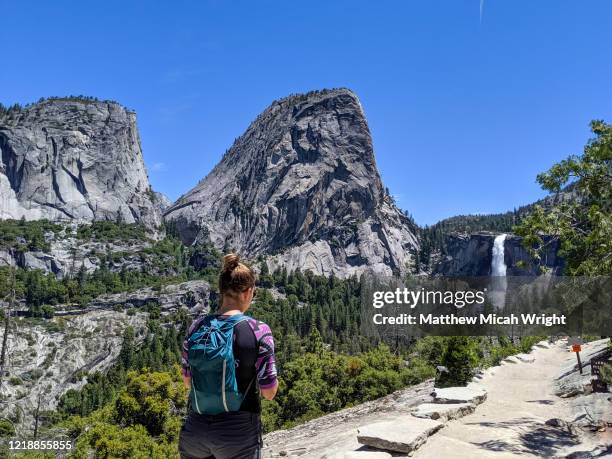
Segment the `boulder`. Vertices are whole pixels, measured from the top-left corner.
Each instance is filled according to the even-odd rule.
[[[412,413],[413,416],[421,418],[427,418],[444,422],[451,420],[457,419],[474,412],[477,405],[470,403],[444,404],[438,403],[425,403],[418,406]]]
[[[466,387],[459,387],[437,388],[434,391],[434,403],[445,404],[450,404],[469,403],[477,405],[483,402],[487,398],[487,393],[485,389],[479,386],[474,385],[470,385]]]
[[[577,397],[569,401],[569,404],[572,414],[573,423],[580,427],[607,426],[612,424],[612,393],[592,393],[579,397]]]
[[[569,398],[574,396],[591,392],[591,376],[587,373],[580,374],[576,373],[555,381],[554,394],[559,397],[564,398]]]
[[[413,416],[403,416],[387,421],[378,422],[360,427],[358,430],[357,440],[361,444],[380,449],[385,450],[403,453],[409,453],[416,450],[426,441],[428,437],[442,428],[444,424],[436,420],[418,418]]]

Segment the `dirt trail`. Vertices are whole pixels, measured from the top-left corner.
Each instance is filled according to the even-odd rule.
[[[562,369],[575,361],[575,355],[569,351],[564,339],[546,348],[536,347],[524,361],[512,358],[515,363],[505,362],[500,366],[490,369],[477,384],[485,388],[488,394],[486,401],[478,406],[475,412],[457,420],[450,421],[440,430],[429,438],[411,457],[435,459],[545,457],[565,455],[574,450],[587,450],[591,446],[588,441],[580,445],[564,428],[548,426],[544,422],[552,418],[573,419],[570,401],[554,395],[554,382]],[[407,413],[416,405],[430,400],[426,392],[432,387],[426,385],[422,387],[403,390],[380,401],[370,402],[368,409],[364,409],[362,405],[314,420],[290,430],[275,432],[266,436],[264,458],[283,457],[323,458],[350,451],[370,451],[356,442],[357,427],[381,420],[391,420]],[[582,349],[588,352],[590,344],[585,344]],[[408,457],[394,453],[393,457]]]
[[[474,413],[449,423],[414,453],[413,458],[504,458],[529,457],[553,457],[561,451],[575,446],[575,440],[562,429],[545,425],[545,421],[552,418],[568,419],[572,417],[568,399],[562,399],[554,395],[553,382],[569,359],[575,360],[574,354],[569,352],[565,341],[559,341],[549,349],[537,348],[530,353],[534,358],[534,362],[505,363],[488,373],[479,383],[487,390],[488,395],[486,401],[477,407]]]

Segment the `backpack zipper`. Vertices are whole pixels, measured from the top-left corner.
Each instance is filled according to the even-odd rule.
[[[192,392],[194,396],[193,397],[195,404],[196,412],[197,410],[198,414],[202,414],[199,408],[198,402],[197,399],[197,393],[196,393],[193,381],[193,377],[192,376],[191,382],[191,386]]]
[[[224,358],[223,362],[222,375],[221,389],[222,395],[222,400],[225,411],[227,412],[229,411],[227,406],[226,399],[225,389],[226,369],[226,361]]]

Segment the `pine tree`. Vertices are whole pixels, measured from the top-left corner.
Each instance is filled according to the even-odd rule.
[[[324,348],[323,341],[318,329],[314,325],[310,332],[306,348],[307,352],[312,353],[318,355],[322,355]]]
[[[134,343],[134,338],[135,336],[133,327],[129,326],[124,330],[123,336],[123,340],[122,347],[119,354],[119,361],[124,369],[131,369],[134,363],[134,356],[135,352]]]
[[[473,375],[473,371],[478,362],[478,356],[476,344],[472,338],[463,336],[456,336],[448,338],[447,346],[442,357],[442,365],[448,370],[440,373],[436,384],[441,387],[460,385],[466,385],[471,379]]]

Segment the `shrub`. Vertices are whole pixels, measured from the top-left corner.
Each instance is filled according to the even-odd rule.
[[[612,385],[612,365],[610,364],[604,364],[600,369],[600,373],[599,378],[603,383],[608,385]]]

